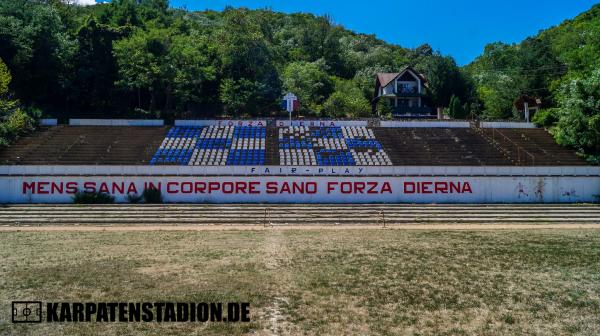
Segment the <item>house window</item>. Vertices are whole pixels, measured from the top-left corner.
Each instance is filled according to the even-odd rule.
[[[383,88],[383,93],[384,95],[389,94],[393,94],[393,83],[388,85]]]
[[[398,82],[398,93],[416,93],[417,91],[416,82]]]

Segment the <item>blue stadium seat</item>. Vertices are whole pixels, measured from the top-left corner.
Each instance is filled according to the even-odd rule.
[[[314,127],[292,126],[279,129],[279,153],[281,165],[363,165],[368,166],[391,165],[391,161],[374,135],[373,130],[366,127],[353,127],[349,126],[339,127]]]
[[[209,126],[205,127],[176,127],[171,128],[150,161],[150,165],[163,164],[188,165],[251,165],[264,164],[265,160],[266,140],[266,127]]]

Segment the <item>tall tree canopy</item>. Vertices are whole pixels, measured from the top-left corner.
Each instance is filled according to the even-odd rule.
[[[600,111],[597,106],[598,94],[597,80],[600,67],[600,5],[596,5],[588,11],[557,26],[541,32],[536,36],[528,38],[518,44],[511,45],[496,43],[486,46],[484,53],[466,68],[475,81],[478,97],[483,106],[483,117],[492,119],[501,118],[523,119],[514,110],[513,105],[516,99],[525,95],[541,99],[543,110],[533,118],[542,125],[551,129],[559,143],[571,146],[585,154],[593,161],[597,162],[600,126],[597,121]]]
[[[469,99],[463,87],[466,82],[453,60],[439,55],[427,44],[412,50],[386,43],[373,35],[357,34],[336,24],[328,17],[309,14],[284,14],[271,11],[227,8],[221,12],[210,11],[198,12],[169,8],[167,0],[118,0],[86,7],[65,4],[61,1],[5,0],[0,3],[0,55],[17,76],[11,84],[16,94],[25,104],[39,106],[48,114],[62,117],[75,116],[114,116],[159,115],[164,117],[225,115],[236,116],[276,115],[280,112],[279,101],[285,91],[292,91],[300,97],[303,113],[308,116],[369,115],[376,73],[397,71],[407,65],[413,65],[432,77],[432,98],[446,107],[452,94],[465,101]],[[333,83],[346,82],[357,97],[348,105],[350,92],[341,92]],[[332,111],[343,100],[345,105],[365,110],[352,112]],[[445,84],[446,79],[457,82],[450,85]]]
[[[590,160],[596,163],[600,163],[600,69],[592,72],[589,77],[581,79],[574,79],[564,84],[560,91],[559,97],[558,120],[556,126],[552,130],[560,144],[570,146],[589,156]]]

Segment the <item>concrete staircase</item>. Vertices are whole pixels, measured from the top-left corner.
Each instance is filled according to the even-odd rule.
[[[123,127],[101,126],[57,126],[44,129],[21,139],[7,149],[0,151],[0,164],[48,165],[52,164],[69,165],[132,165],[147,164],[167,133],[169,127]]]
[[[205,205],[174,204],[166,205],[124,205],[15,205],[0,207],[0,226],[97,225],[105,226],[120,225],[134,226],[155,225],[256,225],[290,226],[297,225],[333,226],[338,225],[371,225],[424,224],[600,224],[600,206],[572,204],[564,205],[555,204],[551,205],[534,204],[528,205],[411,205],[403,204],[389,205],[379,204],[349,205],[322,205],[306,204],[272,205],[249,204]]]
[[[274,165],[276,166],[280,164],[279,152],[278,133],[278,127],[267,126],[266,131],[266,142],[265,165]]]
[[[394,165],[434,165],[438,166],[451,165],[461,166],[465,165],[480,166],[490,165],[507,166],[514,165],[499,150],[470,128],[375,128],[374,133],[390,157]]]

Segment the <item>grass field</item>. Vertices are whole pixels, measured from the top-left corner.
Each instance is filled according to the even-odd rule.
[[[0,232],[0,335],[132,335],[248,334],[414,335],[600,335],[600,230],[505,230],[483,231],[323,230],[272,230],[250,231],[144,232]],[[101,323],[14,325],[7,321],[11,301],[29,299],[57,302],[162,301],[186,302],[247,301],[251,303],[251,323]]]

